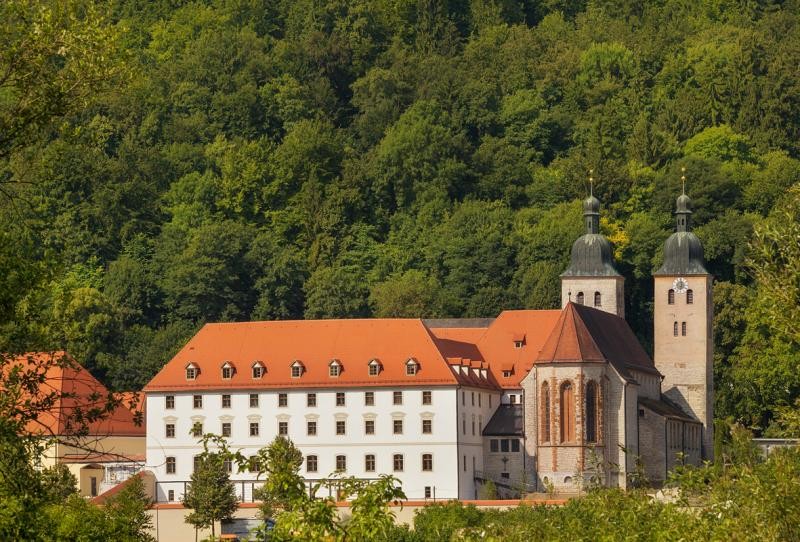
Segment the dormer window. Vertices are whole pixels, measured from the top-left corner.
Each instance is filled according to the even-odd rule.
[[[512,371],[510,370],[503,370],[502,372],[502,376],[505,378],[510,378],[512,375]]]
[[[266,371],[265,365],[259,361],[255,361],[252,366],[252,379],[261,379]]]
[[[416,375],[419,369],[419,364],[414,358],[410,358],[406,363],[406,373],[408,376],[412,376]]]
[[[503,365],[501,369],[502,371],[502,376],[505,378],[510,378],[513,374],[513,370],[514,368],[512,363],[503,364]]]
[[[342,369],[342,364],[337,360],[335,359],[330,362],[329,367],[329,377],[336,377],[340,376]]]
[[[292,363],[291,368],[291,378],[297,378],[301,377],[304,371],[304,366],[298,359]]]
[[[515,334],[513,337],[514,347],[517,348],[521,348],[524,346],[525,342],[525,335],[523,334]]]
[[[186,380],[195,380],[199,373],[199,368],[195,363],[190,363],[185,367],[186,375]]]
[[[222,378],[227,380],[232,378],[233,374],[234,374],[235,370],[233,366],[230,362],[225,362],[221,368],[222,374]]]
[[[378,376],[382,368],[381,363],[376,359],[372,359],[368,365],[368,372],[369,376]]]

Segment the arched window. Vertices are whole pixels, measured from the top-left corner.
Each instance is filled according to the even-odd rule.
[[[583,305],[584,303],[584,293],[579,291],[576,297],[576,302],[579,304]]]
[[[598,393],[597,384],[593,381],[589,381],[586,387],[585,402],[585,409],[586,441],[590,443],[597,443],[598,428],[597,430],[598,408]]]
[[[596,307],[600,307],[601,305],[601,293],[596,291],[594,294],[594,306]]]
[[[674,323],[673,330],[674,336],[678,336],[678,323],[676,320]]]
[[[574,398],[574,390],[570,381],[563,383],[560,390],[560,418],[561,442],[573,442],[575,439],[575,421]]]
[[[668,292],[668,304],[673,305],[675,302],[675,293],[674,289],[670,289]]]
[[[685,321],[681,323],[681,332],[682,336],[686,336],[687,332],[687,325]]]
[[[686,303],[689,304],[693,304],[693,291],[692,289],[688,289],[686,293]]]
[[[551,411],[550,392],[547,382],[542,385],[542,398],[541,403],[542,407],[541,422],[541,442],[550,442]]]

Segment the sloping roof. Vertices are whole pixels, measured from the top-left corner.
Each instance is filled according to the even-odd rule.
[[[428,330],[419,319],[343,319],[334,320],[280,321],[206,324],[145,387],[145,391],[192,389],[251,389],[297,387],[332,387],[418,385],[456,385],[460,379],[449,366]],[[257,359],[264,364],[267,372],[259,379],[253,379],[250,368]],[[184,368],[190,362],[201,368],[196,380],[187,381]],[[222,379],[221,366],[224,361],[230,361],[236,369],[231,379]],[[306,369],[300,378],[291,378],[290,365],[297,359]],[[329,377],[329,364],[332,359],[340,360],[343,369],[338,377]],[[377,376],[368,376],[368,363],[378,358],[383,368]],[[406,375],[406,363],[411,357],[419,363],[417,375]]]
[[[698,420],[687,414],[677,406],[664,397],[660,400],[656,400],[644,397],[640,397],[637,402],[660,416],[678,419],[689,422],[700,423]]]
[[[482,432],[483,436],[521,436],[524,434],[523,413],[523,409],[521,404],[501,404],[487,424]]]
[[[558,310],[506,310],[499,315],[477,342],[477,347],[489,364],[490,372],[503,389],[517,389],[521,387],[521,382],[533,365],[544,343],[562,311]],[[510,377],[503,377],[503,369],[512,363],[513,370]],[[514,338],[524,334],[525,340],[521,347],[516,347]]]
[[[582,362],[601,362],[606,361],[612,364],[623,377],[630,378],[629,368],[658,374],[653,362],[644,350],[625,320],[610,313],[582,305],[569,302],[565,307],[537,359],[537,363]]]
[[[85,428],[90,436],[145,436],[145,428],[135,417],[124,397],[119,405],[110,412],[93,421],[88,420],[84,417],[89,414],[95,417],[106,409],[110,401],[115,401],[120,398],[111,394],[108,389],[70,356],[62,351],[56,352],[35,352],[17,356],[2,368],[5,373],[17,367],[29,372],[39,374],[43,377],[43,383],[38,387],[39,397],[31,399],[48,408],[34,421],[29,423],[26,428],[30,433],[57,436],[67,436],[75,434]],[[32,397],[20,397],[18,401],[29,401]]]

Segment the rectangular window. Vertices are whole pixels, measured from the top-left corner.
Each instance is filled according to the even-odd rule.
[[[482,393],[479,393],[478,396],[478,406],[481,407],[482,407]]]
[[[168,409],[174,409],[175,407],[175,396],[173,395],[169,395],[165,396],[165,408]]]
[[[345,435],[346,433],[346,422],[343,420],[337,420],[336,423],[336,434],[339,435]]]
[[[174,490],[168,490],[168,501],[173,502],[175,499],[175,495]]]
[[[175,436],[175,424],[171,423],[167,423],[165,427],[165,434],[166,438],[174,438]]]
[[[519,440],[515,439],[512,439],[510,443],[511,445],[511,452],[519,452],[520,450],[520,444]]]
[[[425,486],[424,491],[425,498],[428,499],[432,497],[432,493],[431,486]]]
[[[315,421],[308,421],[307,424],[307,435],[310,436],[316,436],[317,432],[317,422]]]
[[[466,417],[463,413],[462,415],[462,432],[465,436],[467,432],[466,427]]]
[[[192,427],[191,434],[196,438],[198,438],[202,436],[204,431],[203,430],[203,423],[201,422],[195,422]]]
[[[288,405],[288,395],[285,393],[279,393],[278,398],[278,406],[281,407],[287,407]]]
[[[264,369],[262,366],[258,365],[254,365],[252,368],[252,378],[254,379],[258,379],[262,378]]]
[[[192,380],[196,379],[197,375],[197,369],[192,367],[188,367],[187,369],[186,367],[186,379],[188,380]]]
[[[462,391],[462,406],[465,406],[465,391]]]
[[[249,397],[249,404],[251,408],[257,408],[259,405],[259,395],[257,394],[250,394]]]
[[[509,440],[507,439],[502,439],[500,442],[501,448],[501,452],[509,452]]]
[[[374,420],[369,419],[371,420],[365,420],[365,434],[369,435],[373,435],[375,432],[375,424]]]
[[[489,395],[489,408],[492,408],[492,397],[493,396]]]
[[[471,406],[475,407],[475,393],[473,392],[471,392]]]
[[[345,393],[343,392],[337,392],[336,395],[336,406],[345,406]]]
[[[474,414],[471,421],[471,425],[472,435],[475,436],[476,432],[476,427]]]
[[[222,436],[225,437],[230,437],[231,435],[231,423],[229,422],[223,422],[222,425]]]
[[[369,391],[371,392],[365,392],[365,406],[374,406],[375,403],[374,398],[374,392]]]
[[[166,473],[169,474],[175,474],[176,472],[176,458],[171,456],[166,458]]]
[[[294,378],[298,378],[301,376],[302,372],[302,367],[299,365],[293,365],[291,368],[291,377]]]
[[[253,473],[257,473],[261,472],[259,460],[257,456],[250,456],[248,460],[248,468],[249,472]]]
[[[203,399],[202,395],[194,395],[193,398],[193,405],[195,409],[197,409],[202,408],[203,404]]]
[[[403,403],[403,395],[402,391],[394,391],[393,394],[393,404],[396,405],[402,405]]]
[[[317,403],[317,398],[316,393],[308,393],[307,396],[307,407],[316,407]]]
[[[223,463],[225,471],[225,472],[229,474],[232,473],[232,460],[228,459],[225,459]]]
[[[230,408],[231,406],[231,395],[227,394],[223,394],[221,397],[221,404],[222,408]]]
[[[379,373],[379,365],[376,363],[370,363],[369,366],[368,372],[369,376],[377,376]]]
[[[255,437],[259,436],[259,423],[257,422],[250,422],[249,427],[249,433],[251,437]]]
[[[515,395],[510,395],[510,404],[516,404],[517,400],[517,396]]]
[[[340,374],[340,366],[336,364],[331,364],[329,367],[329,376],[332,377],[338,377]]]
[[[231,379],[233,374],[233,370],[232,367],[227,366],[222,368],[222,378],[225,379]]]
[[[432,420],[430,419],[423,419],[422,422],[422,433],[425,434],[432,434]]]
[[[422,404],[425,405],[431,405],[432,403],[432,392],[430,391],[423,391],[422,394]]]
[[[432,454],[423,454],[422,457],[422,471],[432,471],[433,469],[433,463]]]
[[[318,468],[318,460],[316,455],[310,455],[306,457],[306,472],[317,472]]]
[[[467,470],[467,458],[465,454],[463,457],[463,471],[466,472]]]
[[[490,442],[490,452],[495,453],[499,452],[499,444],[497,439],[491,439]]]
[[[403,420],[401,419],[397,419],[393,420],[393,433],[396,434],[402,434],[403,432]]]
[[[288,435],[288,422],[286,421],[279,421],[278,426],[278,434],[282,436],[284,436]]]
[[[339,472],[345,472],[347,467],[346,464],[346,456],[344,455],[337,455],[336,458],[336,471]]]
[[[402,472],[404,469],[404,459],[402,454],[393,454],[393,470],[396,472]]]
[[[376,470],[376,466],[375,455],[371,454],[367,454],[365,457],[365,472],[373,472]]]

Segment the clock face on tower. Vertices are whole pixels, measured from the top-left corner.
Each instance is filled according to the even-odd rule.
[[[687,280],[683,278],[677,278],[673,283],[673,288],[677,293],[682,294],[688,290],[689,286]]]

